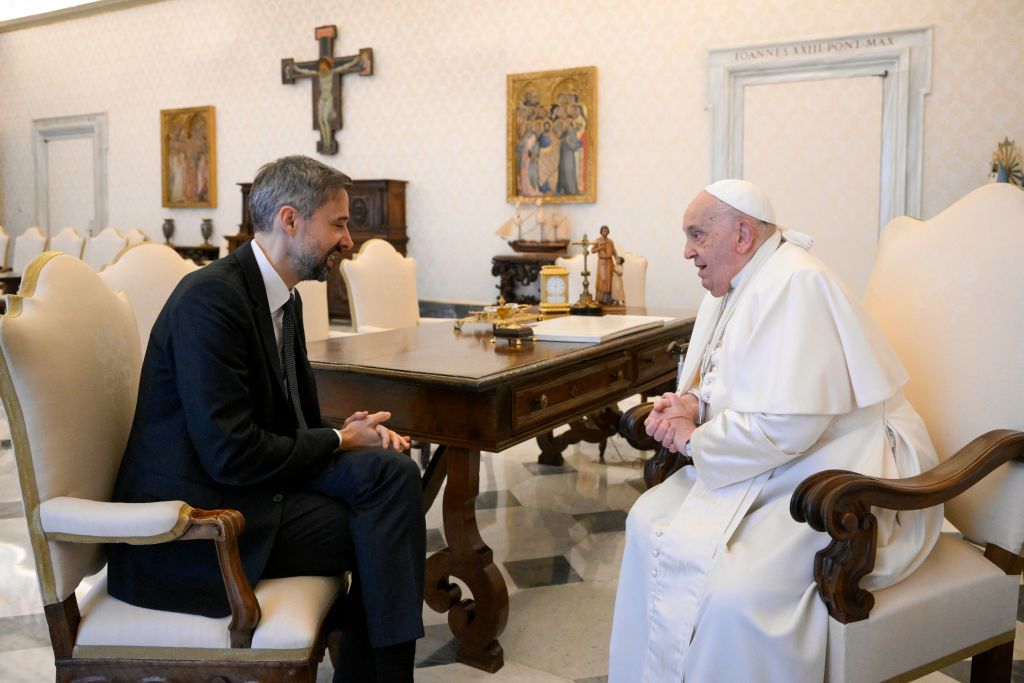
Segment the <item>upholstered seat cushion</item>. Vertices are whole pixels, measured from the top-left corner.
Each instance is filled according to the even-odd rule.
[[[875,592],[875,604],[869,619],[844,625],[830,618],[828,644],[828,680],[848,683],[881,681],[925,665],[990,639],[996,639],[1015,629],[1019,576],[1008,576],[984,557],[981,550],[951,535],[943,534],[922,566],[907,579],[887,589]],[[923,624],[931,625],[928,629],[919,628]]]
[[[135,607],[109,596],[105,577],[85,597],[80,606],[82,617],[73,657],[87,658],[114,657],[138,659],[155,657],[173,659],[222,659],[230,648],[229,617],[211,618]],[[253,637],[251,650],[233,649],[229,656],[238,659],[302,660],[308,656],[323,620],[343,585],[342,577],[303,576],[261,581],[255,588],[262,615]]]

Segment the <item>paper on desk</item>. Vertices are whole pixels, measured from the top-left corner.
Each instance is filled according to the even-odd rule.
[[[533,325],[534,339],[538,341],[583,342],[601,342],[606,340],[663,325],[665,321],[672,318],[653,316],[621,315],[589,316],[579,316],[569,315],[542,321]]]

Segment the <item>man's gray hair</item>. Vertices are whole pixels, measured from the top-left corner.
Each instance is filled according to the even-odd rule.
[[[280,158],[261,167],[253,181],[249,197],[250,211],[256,232],[271,231],[276,215],[282,206],[293,206],[305,220],[309,220],[318,208],[334,197],[337,192],[352,187],[352,180],[345,174],[314,159],[299,154]]]

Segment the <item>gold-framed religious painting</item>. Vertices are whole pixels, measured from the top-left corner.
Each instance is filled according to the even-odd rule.
[[[539,198],[546,203],[583,203],[597,201],[597,67],[581,67],[551,71],[507,75],[507,198],[509,202],[534,202]]]
[[[163,207],[175,208],[204,207],[213,208],[217,206],[216,181],[216,139],[215,108],[211,106],[195,107],[160,111],[161,134],[161,166]]]

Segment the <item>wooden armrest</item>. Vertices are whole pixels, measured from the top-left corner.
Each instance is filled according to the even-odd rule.
[[[644,422],[653,408],[653,403],[649,402],[632,407],[624,412],[619,421],[618,433],[634,448],[641,450],[654,450],[659,448],[660,444],[647,434],[645,430]]]
[[[191,514],[189,526],[177,540],[211,539],[215,542],[218,560],[231,612],[229,629],[232,648],[251,648],[253,634],[262,614],[254,592],[242,568],[237,539],[244,529],[244,516],[236,510],[206,510],[194,509]]]
[[[814,573],[819,593],[833,618],[843,624],[867,619],[874,602],[871,592],[859,588],[859,581],[872,571],[875,559],[877,527],[875,518],[870,510],[871,506],[895,510],[914,510],[928,508],[948,501],[972,486],[998,467],[1011,460],[1024,458],[1024,433],[1012,430],[995,430],[978,437],[938,466],[917,476],[898,480],[879,479],[839,470],[824,471],[808,477],[795,490],[790,503],[792,517],[830,535],[833,541],[815,555]]]
[[[656,454],[646,461],[644,468],[644,478],[646,486],[650,488],[662,482],[681,468],[692,464],[692,459],[681,453],[672,453],[646,433],[644,422],[653,408],[653,403],[643,403],[625,411],[620,419],[618,433],[633,447],[639,450],[657,450]]]

